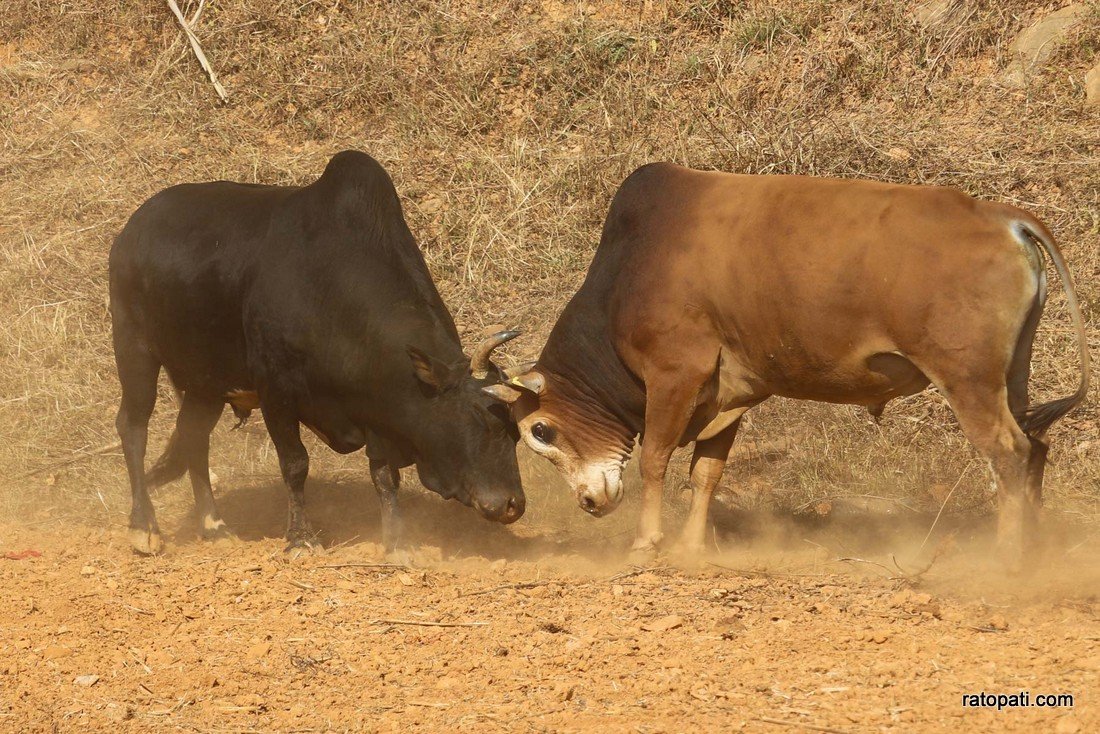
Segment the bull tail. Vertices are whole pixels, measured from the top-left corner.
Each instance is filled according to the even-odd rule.
[[[1022,242],[1029,243],[1045,253],[1054,266],[1062,282],[1077,339],[1081,372],[1078,388],[1072,395],[1037,405],[1029,406],[1016,418],[1022,430],[1031,438],[1040,437],[1050,426],[1084,401],[1089,388],[1090,360],[1084,321],[1071,277],[1060,250],[1049,231],[1038,220],[1029,219],[1016,219],[1012,224],[1013,231]]]
[[[179,434],[178,424],[170,436],[164,451],[145,475],[145,482],[147,489],[155,488],[179,478],[187,471],[187,460]],[[183,404],[184,394],[170,379],[170,383],[179,403]]]
[[[176,428],[172,433],[164,451],[145,475],[145,483],[149,490],[180,478],[187,471],[187,459],[179,436],[179,432]]]

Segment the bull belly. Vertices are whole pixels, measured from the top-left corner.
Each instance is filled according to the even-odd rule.
[[[802,372],[777,382],[772,394],[790,398],[844,404],[853,404],[871,407],[880,406],[892,399],[920,392],[930,384],[929,378],[915,365],[903,355],[892,352],[880,352],[854,362],[837,366],[831,369]]]
[[[302,424],[333,450],[343,454],[351,453],[366,446],[366,435],[364,431],[342,416],[313,416],[308,419],[300,420]],[[247,414],[260,408],[259,394],[252,390],[236,389],[227,392],[223,397],[238,416]]]

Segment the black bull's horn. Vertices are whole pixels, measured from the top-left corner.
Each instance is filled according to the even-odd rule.
[[[483,340],[474,351],[471,360],[471,372],[475,378],[480,379],[486,378],[492,368],[490,357],[494,349],[520,335],[521,331],[517,329],[512,329],[495,333]]]

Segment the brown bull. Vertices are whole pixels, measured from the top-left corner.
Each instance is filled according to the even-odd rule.
[[[1018,555],[1032,537],[1040,501],[1047,428],[1083,400],[1087,392],[1088,356],[1083,323],[1068,271],[1048,229],[1031,215],[1011,206],[979,201],[953,189],[803,177],[734,175],[656,163],[639,169],[620,186],[607,216],[600,245],[583,286],[567,305],[535,366],[506,384],[485,389],[511,404],[525,442],[565,474],[582,508],[595,516],[612,511],[622,498],[621,471],[639,433],[644,496],[634,549],[651,552],[662,539],[660,507],[667,464],[674,449],[693,441],[691,509],[680,541],[685,551],[698,552],[703,544],[709,500],[729,454],[742,414],[772,395],[865,406],[877,416],[889,400],[921,391],[932,382],[947,399],[969,440],[991,464],[999,486],[999,541]],[[1083,372],[1078,390],[1068,398],[1029,408],[1028,379],[1033,337],[1047,296],[1043,250],[1061,277],[1077,336]]]

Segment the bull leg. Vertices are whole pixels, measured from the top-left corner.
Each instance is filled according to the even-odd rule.
[[[294,414],[281,408],[279,401],[261,397],[261,410],[277,453],[283,478],[288,490],[288,527],[286,537],[288,541],[286,552],[296,554],[313,551],[320,547],[306,517],[304,509],[304,490],[309,467],[309,456],[301,440],[300,425]]]
[[[132,506],[129,524],[129,539],[134,550],[144,555],[160,554],[164,546],[145,482],[144,462],[148,436],[148,423],[155,405],[157,380],[160,368],[155,358],[137,340],[126,337],[120,320],[115,323],[115,347],[116,361],[122,392],[122,396],[116,420],[116,428],[120,437],[132,493]]]
[[[379,497],[381,508],[381,525],[384,550],[388,554],[394,554],[401,539],[403,525],[397,502],[397,492],[400,476],[399,471],[384,460],[369,458],[369,464],[371,477]]]
[[[1032,554],[1036,542],[1037,506],[1029,496],[1029,466],[1032,455],[1031,443],[1016,422],[1010,410],[1005,385],[989,386],[978,383],[943,391],[956,415],[964,433],[977,450],[989,461],[996,479],[998,503],[998,525],[997,538],[1001,553],[1011,570],[1022,570]]]
[[[696,443],[691,463],[692,498],[688,516],[682,531],[678,546],[678,554],[687,559],[700,556],[704,551],[707,522],[711,497],[720,480],[731,450],[741,420],[740,416],[735,422],[714,436]]]
[[[234,537],[220,516],[214,499],[210,480],[209,461],[209,436],[223,412],[224,404],[221,400],[203,400],[189,393],[185,394],[177,424],[177,431],[182,452],[187,466],[194,495],[201,536],[206,540],[230,539]]]
[[[678,445],[694,411],[696,398],[707,375],[702,375],[696,380],[691,380],[687,374],[669,374],[659,384],[647,385],[645,431],[641,448],[640,466],[643,484],[642,505],[635,541],[632,546],[632,556],[640,560],[654,555],[663,538],[661,527],[661,507],[667,466],[673,452]]]

